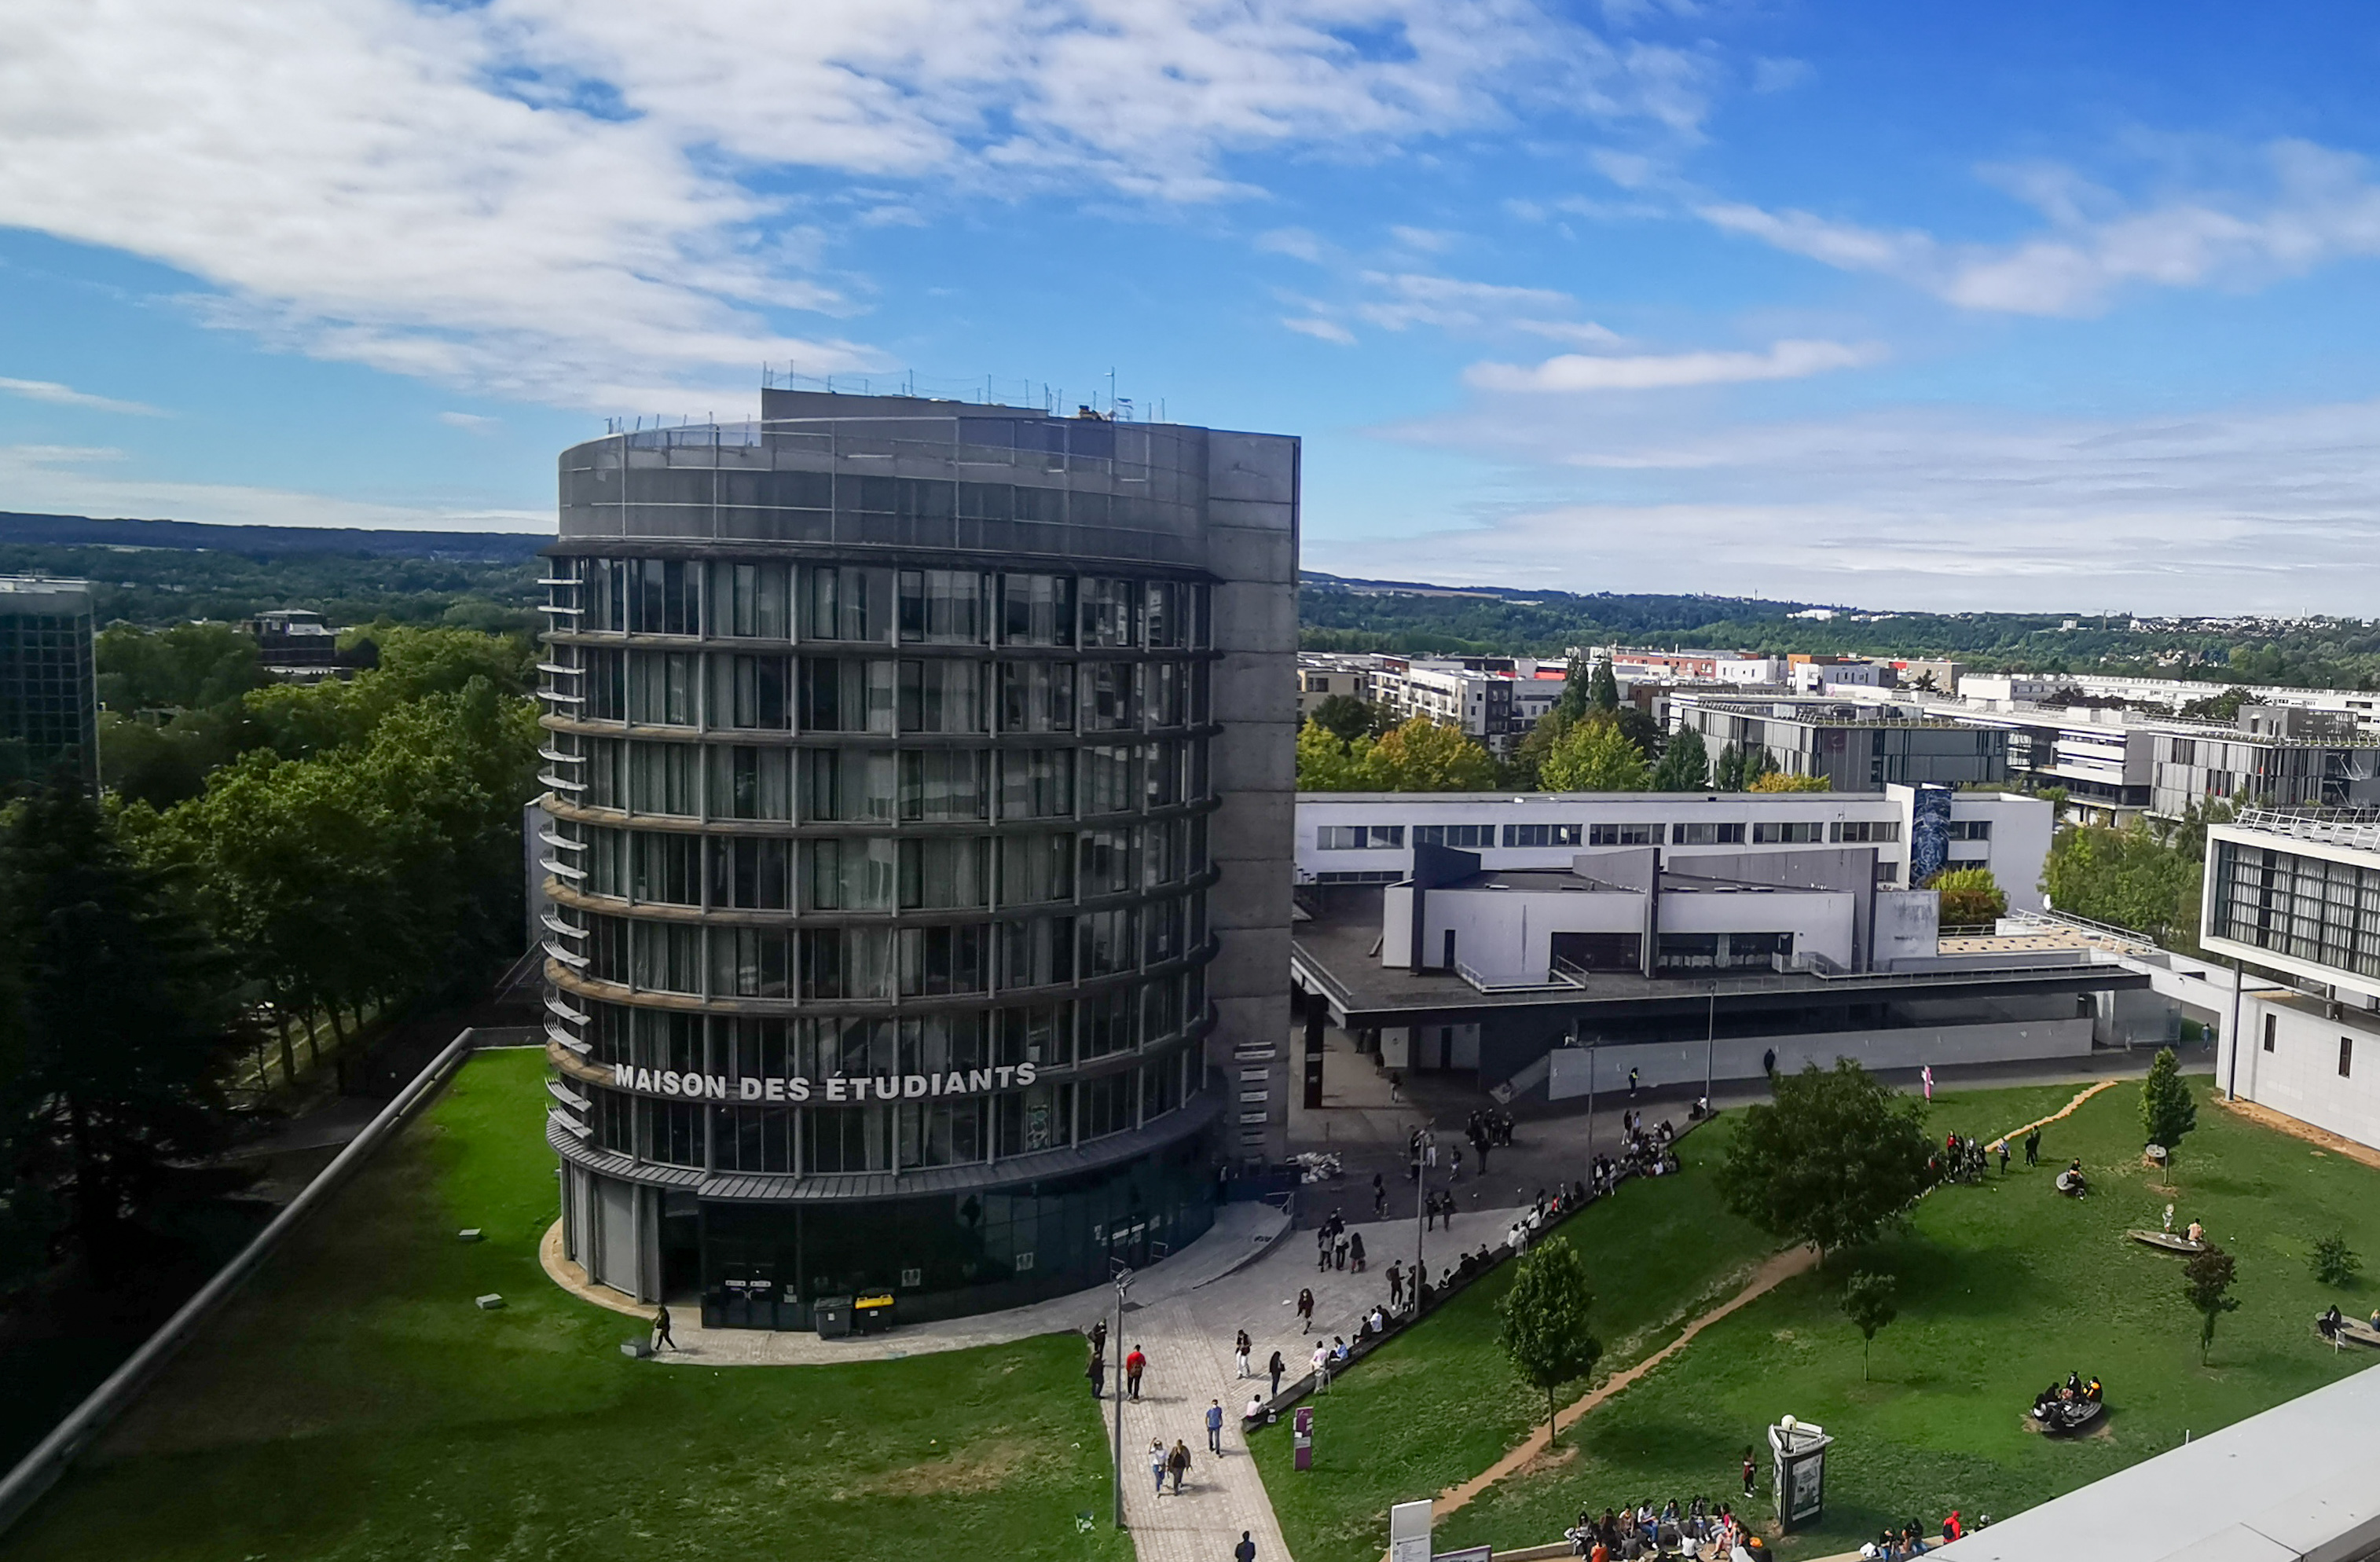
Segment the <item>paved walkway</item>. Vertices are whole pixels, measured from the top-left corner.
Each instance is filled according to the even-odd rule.
[[[963,1350],[1054,1333],[1087,1331],[1094,1319],[1114,1313],[1113,1289],[1103,1286],[1026,1306],[961,1318],[903,1326],[884,1335],[823,1340],[811,1332],[703,1328],[698,1306],[689,1297],[672,1305],[673,1336],[679,1349],[660,1352],[656,1361],[705,1366],[832,1364]],[[1181,1252],[1142,1271],[1133,1289],[1134,1302],[1147,1307],[1211,1283],[1263,1255],[1287,1230],[1287,1218],[1269,1204],[1244,1203],[1221,1205],[1209,1231]],[[649,1321],[654,1310],[587,1280],[584,1270],[564,1258],[558,1220],[541,1242],[540,1256],[549,1277],[584,1302]]]
[[[1354,1335],[1367,1309],[1387,1300],[1386,1266],[1393,1259],[1409,1269],[1415,1254],[1415,1224],[1408,1219],[1349,1225],[1366,1240],[1367,1273],[1318,1269],[1316,1246],[1307,1233],[1293,1233],[1257,1263],[1125,1316],[1123,1340],[1110,1342],[1111,1362],[1137,1346],[1150,1359],[1140,1400],[1123,1403],[1126,1514],[1139,1562],[1226,1562],[1244,1530],[1252,1533],[1261,1562],[1289,1562],[1291,1555],[1241,1431],[1241,1415],[1252,1392],[1269,1392],[1261,1372],[1275,1350],[1285,1359],[1284,1386],[1309,1372],[1316,1340]],[[1460,1252],[1501,1242],[1518,1210],[1500,1208],[1462,1213],[1450,1233],[1442,1228],[1423,1234],[1424,1254],[1433,1270],[1449,1266]],[[1193,1452],[1192,1467],[1181,1495],[1154,1494],[1148,1452],[1152,1440],[1185,1443]],[[1225,1413],[1220,1459],[1208,1452],[1203,1415],[1218,1400]],[[1235,1333],[1244,1328],[1252,1336],[1254,1381],[1240,1380],[1232,1350]],[[1315,1291],[1317,1333],[1300,1329],[1293,1304],[1302,1288]],[[1328,1390],[1312,1401],[1328,1421]]]

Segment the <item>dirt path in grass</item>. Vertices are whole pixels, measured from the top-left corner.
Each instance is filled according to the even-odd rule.
[[[1537,1428],[1480,1474],[1441,1492],[1433,1501],[1433,1520],[1441,1519],[1463,1507],[1499,1481],[1521,1470],[1548,1451],[1555,1428],[1565,1421],[1572,1424],[1680,1352],[1705,1330],[1788,1280],[1815,1267],[1818,1257],[1814,1248],[1799,1247],[1777,1253],[1759,1266],[1742,1289],[1721,1304],[1692,1320],[1670,1344],[1620,1373],[1561,1411],[1548,1428]],[[2059,1110],[2006,1132],[2005,1137],[2013,1139],[2067,1117],[2096,1095],[2123,1082],[2105,1079],[2081,1090]]]
[[[2380,1168],[2380,1152],[2245,1099],[2227,1099],[2217,1095],[2216,1103],[2244,1120],[2374,1168]]]

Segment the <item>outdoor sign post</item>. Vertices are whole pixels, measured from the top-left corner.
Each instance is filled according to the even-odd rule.
[[[1310,1405],[1302,1405],[1293,1410],[1293,1468],[1301,1471],[1310,1471],[1313,1462],[1312,1443],[1314,1411]]]
[[[1432,1503],[1428,1498],[1392,1505],[1390,1515],[1390,1539],[1388,1562],[1432,1562]]]
[[[1818,1522],[1823,1515],[1825,1456],[1833,1440],[1818,1426],[1787,1415],[1767,1430],[1774,1459],[1774,1482],[1780,1529],[1785,1534]]]

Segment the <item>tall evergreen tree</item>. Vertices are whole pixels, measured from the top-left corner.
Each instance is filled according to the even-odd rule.
[[[14,808],[0,837],[0,880],[6,880],[6,943],[16,960],[16,1053],[0,1082],[0,1146],[19,1197],[47,1203],[65,1235],[103,1266],[111,1258],[110,1236],[152,1204],[169,1162],[214,1148],[228,1120],[219,1084],[243,1039],[233,975],[156,873],[139,866],[118,847],[100,809],[70,783],[55,782]]]
[[[1706,790],[1709,780],[1707,753],[1703,738],[1697,731],[1688,727],[1672,736],[1652,773],[1651,787],[1658,792],[1690,792]]]
[[[1610,661],[1605,660],[1596,664],[1592,677],[1588,703],[1593,710],[1616,711],[1621,702],[1618,684]]]

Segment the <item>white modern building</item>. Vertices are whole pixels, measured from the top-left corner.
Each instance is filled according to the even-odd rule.
[[[2370,811],[2284,813],[2256,810],[2208,831],[2200,944],[2211,954],[2263,969],[2291,986],[2242,993],[2239,1024],[2225,1029],[2217,1058],[2217,1080],[2228,1092],[2361,1144],[2380,1146],[2380,814]]]
[[[1372,696],[1398,723],[1418,716],[1463,733],[1499,755],[1508,755],[1560,698],[1566,687],[1565,666],[1522,658],[1415,659],[1382,657],[1371,676]]]
[[[1427,843],[1478,853],[1486,870],[1570,869],[1580,855],[1661,847],[1664,865],[1690,872],[1695,863],[1786,848],[1852,845],[1873,847],[1878,885],[1908,886],[1921,789],[1892,785],[1875,793],[1303,793],[1297,800],[1294,854],[1298,881],[1305,885],[1389,884],[1412,877],[1415,847]],[[2041,909],[2040,879],[2054,824],[2048,803],[2011,793],[1949,793],[1942,847],[1947,866],[1989,868],[2015,912]]]

